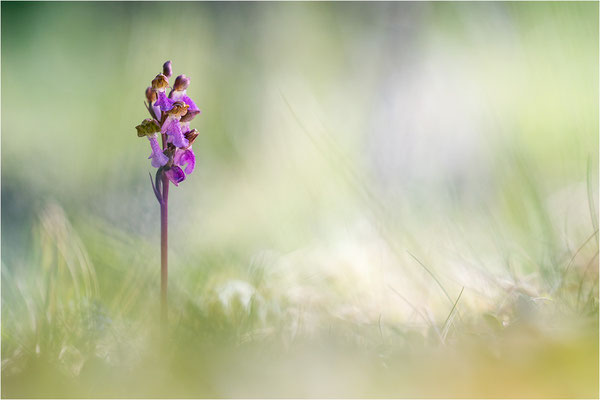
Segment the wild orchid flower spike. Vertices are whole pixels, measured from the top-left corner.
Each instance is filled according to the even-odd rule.
[[[181,128],[180,121],[181,117],[187,113],[188,105],[182,102],[177,101],[172,104],[172,108],[167,113],[167,117],[162,126],[161,132],[169,135],[169,142],[172,142],[175,147],[186,147],[189,145],[189,141],[185,138]]]
[[[176,78],[174,86],[168,97],[165,92],[172,74],[172,63],[168,61],[163,64],[162,73],[158,74],[152,81],[152,85],[146,89],[145,95],[147,102],[146,106],[151,117],[142,121],[136,128],[139,137],[148,137],[152,152],[150,156],[152,166],[157,168],[156,175],[154,179],[150,175],[153,191],[160,205],[161,227],[161,316],[162,322],[166,324],[167,314],[168,248],[167,244],[168,230],[168,198],[170,182],[177,186],[195,169],[195,155],[191,148],[192,143],[198,136],[198,131],[190,128],[190,122],[200,111],[194,102],[186,94],[190,81],[185,75],[181,75]]]

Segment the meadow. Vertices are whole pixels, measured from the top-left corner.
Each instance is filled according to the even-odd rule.
[[[598,398],[598,3],[588,2],[380,3],[2,2],[1,321],[2,398]],[[203,112],[191,124],[201,133],[194,143],[196,169],[183,183],[170,189],[168,325],[160,325],[160,211],[149,182],[149,144],[136,136],[135,126],[146,117],[144,91],[166,60],[172,60],[175,75],[184,73],[192,79],[188,91]]]

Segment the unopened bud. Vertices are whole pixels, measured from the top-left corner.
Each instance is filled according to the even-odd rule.
[[[168,78],[164,75],[162,74],[158,74],[152,81],[152,88],[156,90],[159,89],[163,89],[169,86]]]
[[[146,98],[150,105],[151,105],[157,100],[157,96],[156,92],[151,88],[153,87],[148,87],[146,90],[145,94]]]
[[[190,79],[184,75],[178,75],[176,79],[173,88],[173,90],[177,91],[181,91],[186,90],[190,83]]]
[[[189,145],[191,146],[194,140],[198,137],[199,133],[196,129],[192,129],[192,130],[184,134],[184,137],[189,141]]]
[[[172,75],[172,68],[171,61],[168,61],[163,64],[163,74],[168,78],[170,78]]]

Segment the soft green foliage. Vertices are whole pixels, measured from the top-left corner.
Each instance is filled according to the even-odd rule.
[[[2,397],[598,397],[598,4],[586,3],[3,3],[2,19]],[[193,80],[189,93],[204,112],[193,121],[200,134],[193,147],[198,160],[193,178],[170,193],[169,326],[159,329],[159,211],[148,180],[150,148],[133,135],[133,127],[145,118],[144,90],[167,58]]]

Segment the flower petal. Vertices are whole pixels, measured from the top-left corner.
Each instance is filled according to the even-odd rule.
[[[164,91],[159,91],[158,95],[158,99],[154,104],[155,107],[159,107],[161,111],[166,112],[166,111],[170,111],[173,107],[173,105],[174,101],[168,98],[165,93]]]
[[[168,117],[167,118],[163,123],[161,127],[161,133],[167,133],[168,130],[170,126],[173,122],[177,122],[174,118]]]
[[[156,168],[166,165],[169,159],[163,152],[158,143],[156,133],[152,136],[148,136],[149,141],[151,146],[152,152],[149,158],[151,159],[151,165]]]
[[[189,106],[188,110],[188,114],[189,112],[196,113],[200,113],[200,110],[190,97],[186,94],[182,96],[181,101],[182,101]]]
[[[159,120],[161,119],[161,109],[155,105],[151,107],[153,108],[152,109],[156,118]]]
[[[188,175],[192,173],[194,169],[195,165],[195,156],[191,148],[184,150],[178,149],[175,154],[174,159],[174,164],[179,166],[183,166],[187,164],[185,170],[185,174]]]
[[[180,126],[179,121],[173,119],[173,122],[168,126],[167,130],[167,134],[173,138],[173,144],[177,147],[187,147],[189,144],[189,142],[184,136]]]
[[[185,179],[185,175],[182,169],[178,166],[173,165],[169,170],[168,169],[165,173],[168,179],[177,187],[179,183]]]
[[[154,154],[154,153],[150,155],[149,159],[151,159],[151,164],[154,168],[158,168],[167,164],[168,160],[169,160],[167,156],[161,153],[159,154]]]

